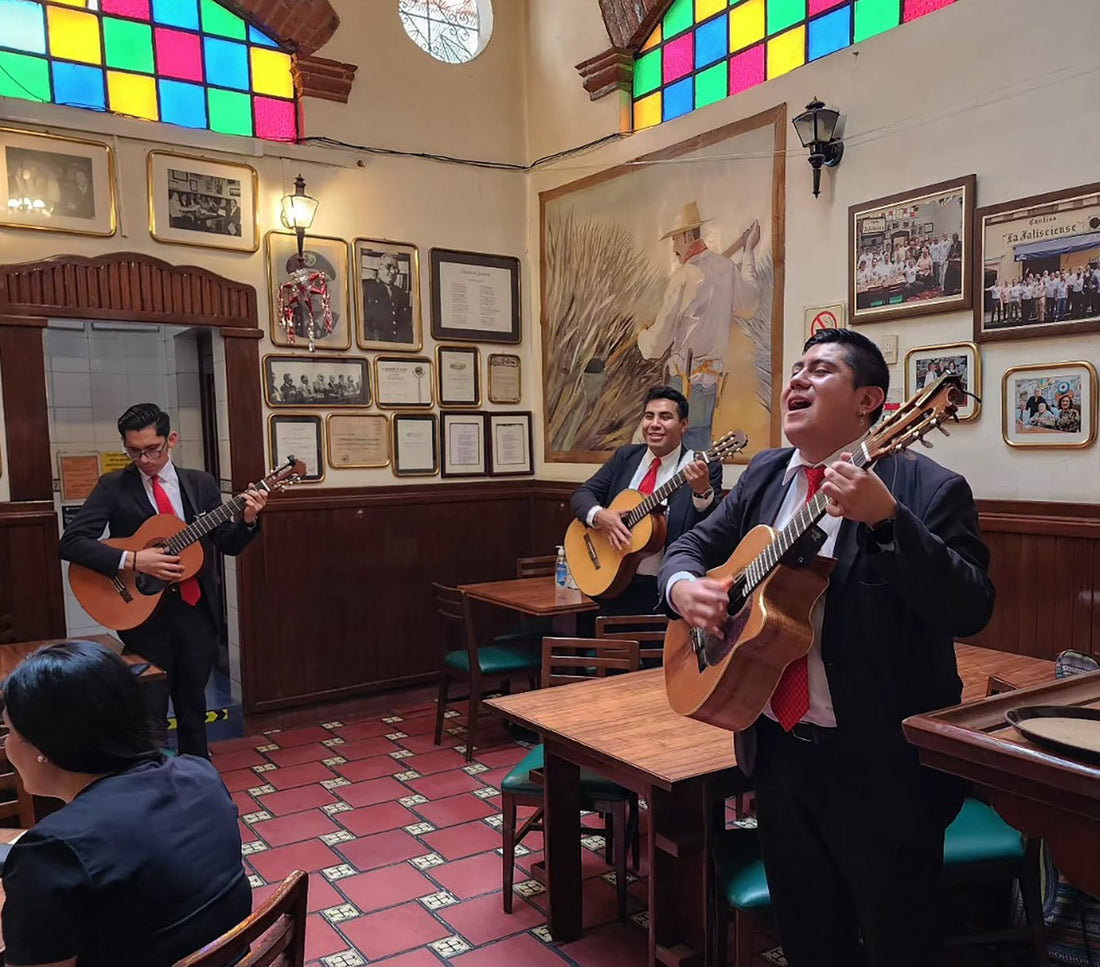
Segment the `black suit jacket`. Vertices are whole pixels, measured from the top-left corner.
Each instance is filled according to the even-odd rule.
[[[893,548],[879,549],[865,525],[843,521],[834,550],[837,562],[829,581],[821,640],[822,655],[840,735],[862,744],[905,747],[900,721],[910,715],[959,703],[961,692],[953,640],[979,632],[991,617],[996,592],[988,576],[989,551],[981,538],[972,494],[965,479],[920,455],[907,454],[882,460],[874,468],[898,502]],[[682,570],[698,576],[726,560],[744,535],[756,524],[774,522],[786,491],[781,482],[792,452],[789,448],[758,453],[716,513],[669,548],[658,576],[662,596],[671,576]],[[738,760],[750,772],[755,744],[738,735]]]
[[[408,294],[398,286],[388,287],[379,280],[369,279],[364,281],[362,288],[363,302],[364,338],[368,341],[378,341],[398,343],[413,343],[415,339],[413,330],[412,309]]]
[[[599,471],[574,492],[571,498],[571,507],[575,516],[584,523],[593,506],[607,507],[620,492],[628,488],[648,448],[645,444],[631,444],[618,449]],[[695,509],[691,488],[686,485],[677,490],[669,499],[666,513],[667,527],[666,547],[708,516],[718,505],[722,479],[721,463],[716,461],[709,466],[711,488],[716,492],[710,505],[701,512]],[[688,448],[681,446],[680,457],[681,461]]]

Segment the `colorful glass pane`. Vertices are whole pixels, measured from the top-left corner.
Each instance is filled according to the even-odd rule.
[[[769,79],[782,75],[805,63],[805,27],[801,25],[767,41],[767,75]]]
[[[161,119],[165,122],[191,128],[205,128],[207,124],[206,102],[205,89],[200,85],[162,78],[158,83],[160,97]]]
[[[149,0],[101,0],[101,9],[104,14],[111,14],[146,21],[150,20],[150,11]]]
[[[851,39],[851,8],[845,6],[826,15],[810,21],[808,26],[807,59],[813,60],[849,46]]]
[[[730,59],[729,93],[733,95],[760,83],[764,81],[765,49],[763,43],[758,45]]]
[[[695,65],[696,69],[704,67],[724,58],[728,53],[728,32],[727,18],[723,15],[710,20],[699,27],[695,34]]]
[[[278,43],[271,37],[249,24],[248,29],[248,39],[250,43],[268,47],[278,47]]]
[[[718,63],[707,69],[702,71],[695,76],[695,107],[698,108],[725,98],[728,93],[728,75],[726,63]]]
[[[43,7],[29,0],[0,0],[0,23],[4,24],[3,32],[0,36],[0,45],[9,48],[30,53],[46,53],[46,37]]]
[[[236,39],[244,40],[246,35],[244,19],[213,0],[201,0],[200,6],[202,30],[206,33]]]
[[[729,12],[729,22],[730,51],[736,51],[742,49],[763,39],[765,32],[765,9],[764,0],[748,0]]]
[[[55,103],[101,111],[106,108],[104,85],[104,74],[102,68],[59,61],[54,61],[52,65],[53,83],[53,99]]]
[[[257,137],[271,140],[292,141],[296,139],[297,124],[296,105],[291,101],[256,96],[254,100],[254,111],[255,133]]]
[[[106,63],[108,67],[152,74],[154,70],[152,31],[149,24],[107,17],[103,17],[104,46]]]
[[[49,52],[54,57],[85,63],[96,64],[101,63],[100,45],[100,22],[98,17],[94,14],[57,6],[51,5],[46,8],[49,33]]]
[[[900,20],[900,12],[897,0],[855,0],[854,8],[855,22],[853,35],[855,43],[898,26]]]
[[[45,59],[12,52],[0,51],[0,96],[49,102],[51,98],[51,90],[48,63]]]
[[[270,95],[288,99],[293,97],[293,85],[291,75],[291,59],[289,55],[281,51],[255,47],[249,49],[251,69],[252,89],[258,95]]]
[[[767,33],[771,36],[797,23],[804,21],[806,14],[806,0],[767,0]]]
[[[663,19],[663,32],[666,40],[671,39],[691,27],[694,22],[693,0],[674,0]]]
[[[199,17],[197,0],[152,0],[152,15],[155,22],[167,25],[194,30],[199,30]]]
[[[851,0],[808,0],[807,9],[808,15],[811,17],[836,7],[843,3],[849,7]]]
[[[634,129],[639,130],[659,124],[662,120],[661,111],[661,102],[662,96],[659,90],[634,102]]]
[[[688,77],[665,88],[663,98],[663,120],[669,120],[673,118],[690,112],[694,107],[694,91],[692,78]]]
[[[216,38],[206,37],[203,42],[205,73],[207,84],[247,91],[249,84],[247,47],[241,44]]]
[[[695,19],[696,23],[700,23],[712,16],[726,9],[728,5],[728,0],[695,0]]]
[[[108,104],[111,111],[116,113],[149,120],[159,120],[155,80],[151,77],[116,71],[107,71]]]
[[[903,13],[903,21],[908,22],[940,9],[955,1],[953,0],[904,0]]]
[[[203,81],[201,39],[199,35],[158,26],[155,30],[155,41],[157,68],[159,75],[182,80]]]
[[[635,61],[634,84],[634,96],[637,98],[645,95],[657,88],[661,83],[661,51],[657,49],[643,55]]]
[[[247,94],[212,88],[207,89],[209,128],[220,133],[249,136],[253,133],[251,99]]]
[[[664,45],[663,52],[662,75],[665,85],[692,72],[693,65],[693,35],[688,33]],[[666,114],[668,109],[666,102]]]

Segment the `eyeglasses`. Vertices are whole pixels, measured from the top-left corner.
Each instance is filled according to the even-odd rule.
[[[163,453],[168,444],[168,440],[166,438],[163,443],[157,446],[147,447],[143,449],[137,449],[129,447],[124,447],[125,452],[132,462],[138,462],[143,458],[154,459]]]

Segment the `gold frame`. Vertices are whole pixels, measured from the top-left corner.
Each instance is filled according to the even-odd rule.
[[[419,410],[409,411],[395,411],[391,417],[391,469],[394,476],[399,477],[433,477],[440,475],[441,453],[439,434],[439,420],[436,413]],[[406,418],[422,420],[430,419],[433,425],[433,439],[434,457],[432,470],[401,471],[398,466],[398,457],[397,434],[399,420]]]
[[[273,409],[305,409],[309,408],[320,409],[369,409],[374,403],[371,360],[363,356],[329,357],[319,357],[307,355],[292,355],[287,353],[277,352],[264,354],[261,361],[261,375],[265,405]],[[269,359],[285,359],[302,363],[309,362],[340,365],[354,362],[362,365],[368,400],[364,403],[343,403],[327,401],[322,403],[295,402],[291,403],[283,403],[270,400],[267,364]]]
[[[272,413],[268,415],[268,449],[270,466],[278,466],[281,462],[276,451],[276,439],[274,429],[277,421],[298,417],[317,421],[318,431],[320,437],[318,441],[318,457],[320,472],[320,476],[316,478],[302,477],[298,482],[303,485],[313,485],[322,483],[326,476],[326,456],[324,434],[324,420],[316,413],[297,412],[283,413]]]
[[[156,149],[147,152],[146,163],[148,209],[148,226],[151,237],[160,243],[203,248],[210,248],[247,254],[252,254],[258,251],[260,247],[259,216],[258,173],[251,165],[219,160],[199,155],[183,154]],[[251,173],[252,193],[252,217],[253,243],[250,248],[230,246],[200,242],[165,238],[157,234],[156,219],[156,211],[153,188],[153,160],[155,156],[194,161],[228,167],[244,169]],[[246,223],[242,217],[242,224]]]
[[[113,149],[109,144],[92,140],[4,126],[0,126],[0,135],[11,134],[47,140],[92,146],[106,151],[107,167],[107,175],[110,203],[110,230],[105,232],[65,228],[58,228],[51,224],[32,224],[5,221],[0,212],[0,227],[18,229],[24,229],[90,236],[103,238],[114,236],[118,230],[117,211],[116,180]]]
[[[271,228],[264,235],[263,243],[269,306],[269,340],[273,346],[280,349],[299,350],[309,345],[305,336],[293,343],[277,341],[277,334],[282,334],[282,339],[286,338],[278,317],[278,308],[270,241],[273,235],[296,240],[295,233]],[[315,336],[315,350],[324,352],[345,351],[352,347],[352,329],[358,324],[351,305],[349,278],[349,249],[347,240],[332,236],[316,235],[309,233],[306,237],[306,247],[311,239],[338,243],[343,252],[343,265],[337,267],[344,286],[344,301],[343,310],[346,327],[346,341],[342,345],[332,344],[322,344]]]
[[[1097,390],[1098,380],[1096,367],[1090,362],[1083,359],[1050,363],[1038,363],[1009,367],[1002,376],[1002,391],[1001,410],[1002,438],[1008,446],[1020,449],[1062,449],[1069,450],[1088,449],[1097,439],[1097,419],[1098,411]],[[1014,374],[1022,372],[1055,370],[1064,367],[1080,367],[1087,373],[1089,388],[1089,436],[1080,442],[1064,444],[1060,443],[1024,443],[1010,439],[1008,433],[1008,418],[1007,393],[1009,377]],[[1082,421],[1086,414],[1082,413]]]
[[[435,349],[435,398],[440,408],[460,409],[465,408],[479,408],[482,404],[482,389],[480,369],[481,358],[479,346],[438,344]],[[447,403],[443,398],[443,368],[441,362],[443,352],[454,352],[474,355],[474,372],[476,395],[475,401],[470,402]]]
[[[523,389],[522,376],[523,365],[522,357],[515,353],[490,353],[487,357],[486,382],[487,386],[486,390],[488,402],[493,404],[512,405],[519,405],[522,400],[522,393]],[[517,360],[519,394],[516,399],[507,399],[494,397],[492,375],[494,358],[513,358]]]
[[[325,448],[326,464],[334,470],[353,469],[378,469],[390,466],[393,461],[393,440],[389,413],[330,413],[325,416],[325,431],[326,435]],[[342,463],[338,464],[333,460],[331,422],[336,419],[351,419],[382,420],[386,425],[384,436],[386,443],[387,458],[383,463]]]
[[[349,243],[349,300],[352,300],[352,288],[354,283],[355,344],[360,348],[381,350],[388,353],[399,352],[420,353],[423,348],[423,321],[419,255],[418,247],[412,243],[388,239],[373,238],[358,236]],[[364,325],[360,271],[357,252],[360,242],[407,249],[411,257],[410,272],[410,300],[413,312],[414,343],[406,344],[367,340],[362,338]]]
[[[433,374],[429,373],[429,401],[421,403],[385,403],[381,400],[379,372],[379,363],[384,362],[396,362],[409,364],[426,363],[430,368],[434,365],[433,360],[426,356],[401,356],[377,355],[374,359],[374,380],[373,405],[379,409],[396,410],[409,409],[413,410],[422,409],[431,409],[435,404],[434,392],[435,378]]]
[[[973,353],[974,364],[969,373],[971,385],[966,389],[977,398],[973,404],[973,413],[965,417],[958,417],[958,423],[971,422],[977,419],[981,410],[982,378],[981,374],[982,362],[978,347],[974,342],[958,342],[915,347],[907,351],[904,358],[904,400],[910,399],[916,391],[911,384],[909,366],[910,357],[915,354],[930,355],[953,349],[968,349]]]

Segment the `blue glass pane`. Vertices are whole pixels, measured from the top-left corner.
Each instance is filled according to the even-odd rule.
[[[28,0],[0,0],[0,24],[4,25],[0,33],[0,46],[31,53],[46,53],[46,44],[42,5]]]
[[[718,17],[701,25],[697,30],[695,36],[695,68],[699,69],[715,62],[728,55],[729,49],[727,38],[727,16],[723,14]]]
[[[152,0],[152,10],[153,20],[158,23],[194,30],[199,30],[199,16],[197,0]]]
[[[163,79],[158,82],[160,95],[161,121],[191,128],[207,128],[207,121],[205,91],[201,85]]]
[[[275,48],[279,46],[277,42],[261,31],[250,25],[248,27],[248,38],[250,42],[257,45]]]
[[[665,88],[663,96],[663,120],[666,121],[690,112],[694,107],[693,77],[689,76]]]
[[[851,7],[845,6],[808,23],[808,60],[813,60],[849,46],[851,39]]]
[[[247,47],[243,44],[216,38],[207,37],[203,40],[207,83],[216,86],[241,90],[247,90],[249,86]]]
[[[54,93],[54,101],[60,104],[105,111],[105,99],[103,69],[97,67],[54,61],[52,65]]]

